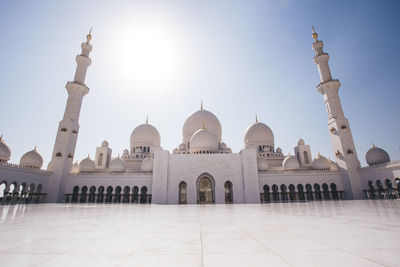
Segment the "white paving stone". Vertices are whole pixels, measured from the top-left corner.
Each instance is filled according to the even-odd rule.
[[[400,248],[400,200],[395,200],[375,201],[340,201],[293,203],[215,205],[135,205],[130,204],[98,205],[79,204],[75,205],[53,204],[0,206],[0,266],[208,266],[393,266],[400,266],[398,255]]]

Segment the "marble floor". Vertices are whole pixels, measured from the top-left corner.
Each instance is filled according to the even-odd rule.
[[[0,266],[178,266],[337,266],[400,266],[400,200],[383,200],[366,201],[337,201],[294,203],[216,205],[159,205],[113,204],[96,205],[82,204],[51,204],[0,206]]]

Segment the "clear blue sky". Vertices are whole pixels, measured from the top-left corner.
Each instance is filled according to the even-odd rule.
[[[276,147],[282,147],[285,154],[292,151],[300,136],[310,145],[314,157],[318,152],[333,158],[327,123],[327,116],[321,95],[314,88],[319,82],[318,72],[313,60],[311,26],[315,25],[320,38],[325,42],[325,51],[330,54],[330,64],[333,76],[341,81],[340,95],[345,114],[349,120],[360,161],[365,165],[365,154],[373,142],[387,151],[393,160],[400,160],[399,49],[400,5],[398,1],[303,1],[284,0],[274,1],[0,1],[0,31],[2,35],[0,54],[1,100],[0,132],[12,150],[12,162],[17,163],[22,155],[36,145],[43,156],[47,167],[52,151],[58,124],[62,118],[67,97],[65,83],[73,78],[76,66],[75,57],[80,51],[80,45],[89,29],[93,27],[91,64],[85,81],[91,92],[84,98],[80,121],[80,130],[75,158],[80,160],[90,154],[94,157],[95,149],[104,139],[108,140],[115,156],[129,146],[129,138],[132,130],[149,116],[149,121],[160,131],[162,147],[171,151],[181,143],[183,122],[188,115],[199,108],[200,100],[204,99],[204,106],[219,118],[223,129],[223,140],[237,153],[243,148],[244,131],[254,120],[255,114],[274,131]]]

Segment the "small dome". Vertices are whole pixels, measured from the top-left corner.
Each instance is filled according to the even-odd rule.
[[[368,151],[366,154],[366,160],[369,166],[390,162],[390,158],[387,152],[384,150],[378,147],[376,147],[373,145],[374,146],[370,149]]]
[[[140,125],[134,129],[132,133],[130,138],[131,148],[133,148],[137,146],[160,146],[160,135],[157,129],[153,126],[150,124],[146,123]]]
[[[338,171],[339,168],[338,167],[337,163],[329,159],[328,159],[330,163],[331,167],[330,166],[330,170],[334,171]]]
[[[227,149],[227,147],[226,143],[222,142],[221,144],[220,142],[220,148],[223,149]]]
[[[103,147],[109,147],[109,143],[105,140],[104,140],[101,145]]]
[[[91,160],[89,156],[88,157],[82,160],[79,164],[79,172],[94,172],[95,170],[95,162],[92,160]]]
[[[129,153],[128,149],[126,149],[123,151],[123,155],[129,155]]]
[[[39,169],[42,167],[43,163],[43,158],[37,151],[35,146],[34,150],[28,152],[23,155],[20,160],[20,166],[25,167]]]
[[[299,163],[296,157],[289,154],[283,161],[282,164],[282,168],[286,170],[290,170],[299,169],[300,167]]]
[[[301,138],[299,139],[297,144],[300,145],[305,145],[305,143],[303,139]]]
[[[179,150],[185,150],[186,149],[186,145],[183,143],[182,142],[179,146]]]
[[[79,165],[77,161],[72,165],[71,173],[74,173],[75,174],[79,172]]]
[[[3,141],[2,137],[0,137],[0,162],[6,162],[10,160],[11,155],[11,151],[7,144]]]
[[[272,131],[266,124],[259,122],[255,122],[255,123],[251,125],[246,129],[245,134],[244,141],[245,145],[252,144],[256,145],[261,144],[265,144],[273,146],[274,144],[274,136]]]
[[[147,158],[143,160],[140,166],[140,170],[143,172],[151,172],[153,169],[153,159],[151,158]]]
[[[111,172],[116,172],[121,173],[125,172],[126,166],[125,162],[119,156],[111,161],[110,168]]]
[[[195,132],[190,140],[190,149],[191,153],[193,153],[203,151],[210,151],[214,152],[218,151],[219,146],[217,137],[212,133],[206,129],[201,129]]]
[[[268,161],[264,159],[257,159],[257,164],[258,170],[267,170],[269,167]]]
[[[330,170],[331,168],[331,164],[327,158],[319,154],[318,154],[316,158],[312,161],[312,169],[319,170]]]
[[[222,141],[221,140],[222,132],[222,128],[220,123],[218,119],[214,114],[207,110],[201,108],[201,109],[193,113],[185,120],[183,128],[183,143],[187,143],[191,138],[195,132],[201,129],[203,122],[209,131],[216,136],[218,142]]]

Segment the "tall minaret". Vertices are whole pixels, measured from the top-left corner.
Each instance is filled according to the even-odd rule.
[[[76,57],[77,66],[74,79],[73,81],[67,82],[66,87],[68,93],[68,97],[63,119],[60,121],[55,142],[52,158],[48,166],[48,171],[54,172],[50,179],[47,198],[47,201],[52,202],[59,202],[63,201],[63,193],[62,178],[71,171],[74,155],[79,129],[79,116],[83,97],[89,92],[89,88],[84,84],[85,80],[87,69],[91,62],[89,55],[92,49],[90,42],[92,36],[90,31],[86,37],[86,41],[81,46],[82,50],[81,54]]]
[[[341,84],[338,79],[332,79],[330,69],[328,64],[329,56],[328,54],[323,52],[323,42],[318,40],[318,36],[313,27],[313,32],[312,36],[314,40],[312,47],[316,54],[314,58],[314,63],[318,66],[321,82],[317,87],[317,89],[323,96],[328,116],[328,126],[335,155],[336,161],[343,176],[345,188],[345,195],[347,199],[359,199],[364,198],[363,193],[363,189],[359,173],[360,164],[357,155],[355,146],[349,124],[348,120],[344,115],[339,96],[338,91]]]

